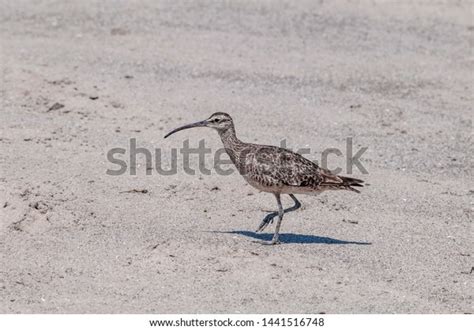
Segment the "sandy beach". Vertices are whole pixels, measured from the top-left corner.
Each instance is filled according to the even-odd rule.
[[[473,128],[473,4],[468,1],[228,1],[0,1],[0,313],[473,313]],[[303,207],[284,216],[280,246],[264,246],[255,242],[270,240],[275,226],[271,224],[262,235],[253,232],[269,210],[277,209],[274,196],[254,190],[236,173],[221,176],[213,170],[214,152],[223,146],[216,132],[202,128],[179,132],[165,140],[163,136],[175,127],[207,118],[218,110],[232,115],[239,138],[248,142],[310,149],[307,158],[320,162],[325,149],[339,149],[342,155],[330,154],[327,166],[369,183],[359,194],[344,191],[299,197]],[[195,149],[202,138],[212,151],[202,162],[212,173],[186,174],[180,152],[185,140]],[[152,172],[141,154],[134,165],[129,159],[132,138],[138,147],[150,150],[154,156]],[[122,175],[106,174],[117,167],[106,156],[114,147],[125,151],[117,156],[128,165]],[[359,161],[367,172],[347,165],[348,138],[354,153],[366,147]],[[176,174],[159,174],[155,165],[170,166],[174,149],[178,153]],[[190,156],[190,167],[199,168],[199,157]],[[293,205],[289,196],[282,196],[285,208]]]

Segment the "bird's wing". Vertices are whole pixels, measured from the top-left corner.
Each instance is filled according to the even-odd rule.
[[[342,182],[340,178],[333,174],[329,171],[321,168],[316,164],[296,153],[285,149],[271,146],[262,146],[258,151],[247,157],[245,169],[249,177],[263,185],[279,187],[284,186],[309,187],[317,187],[323,184],[336,184]]]

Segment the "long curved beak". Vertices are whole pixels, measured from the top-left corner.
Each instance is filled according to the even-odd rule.
[[[166,138],[171,135],[179,131],[191,128],[198,127],[203,127],[207,126],[207,121],[205,120],[203,121],[201,121],[194,123],[182,126],[173,130],[164,136],[164,138]]]

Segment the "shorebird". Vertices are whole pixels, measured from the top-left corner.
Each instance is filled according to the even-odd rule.
[[[294,194],[316,195],[328,190],[346,190],[360,193],[355,187],[362,187],[363,180],[337,175],[328,170],[321,167],[297,153],[280,147],[247,143],[243,142],[237,138],[232,118],[228,113],[216,112],[205,120],[182,126],[173,130],[164,136],[164,139],[179,131],[197,127],[208,127],[217,130],[226,151],[238,171],[250,185],[260,191],[271,193],[275,196],[278,206],[278,218],[272,240],[262,244],[279,244],[279,233],[284,213],[298,209],[301,205]],[[281,194],[288,194],[296,204],[292,207],[284,210],[281,201]],[[274,216],[269,215],[263,219],[256,231],[263,231],[273,220]]]

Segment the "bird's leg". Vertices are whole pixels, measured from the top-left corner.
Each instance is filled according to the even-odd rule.
[[[265,217],[262,221],[258,227],[256,231],[257,232],[263,231],[270,223],[273,223],[273,219],[277,216],[278,216],[278,212],[273,212],[265,216]],[[301,207],[301,203],[298,200],[293,194],[289,194],[295,203],[292,207],[288,208],[283,211],[285,213],[297,210]]]
[[[284,213],[284,212],[281,201],[280,194],[276,193],[275,192],[275,196],[277,200],[278,206],[278,215],[279,217],[276,226],[274,235],[271,241],[262,243],[262,244],[269,245],[273,245],[280,244],[279,237],[279,232]]]
[[[301,203],[299,201],[293,194],[289,194],[289,195],[293,200],[295,202],[294,206],[293,206],[289,208],[284,210],[284,214],[285,213],[297,210],[298,209],[301,207]],[[277,216],[278,214],[278,212],[275,212],[271,210],[264,210],[262,211],[272,213],[273,217]],[[271,223],[273,220],[272,218]]]
[[[285,210],[285,214],[287,212],[296,210],[300,208],[301,207],[301,203],[299,201],[293,194],[289,194],[289,195],[293,200],[295,203],[295,204],[292,208],[291,206],[291,210],[289,209]]]
[[[282,205],[280,196],[279,194],[275,194],[277,200],[278,206],[279,219],[278,220],[276,226],[274,235],[271,242],[273,244],[278,244],[280,243],[279,238],[279,232],[284,213]]]

